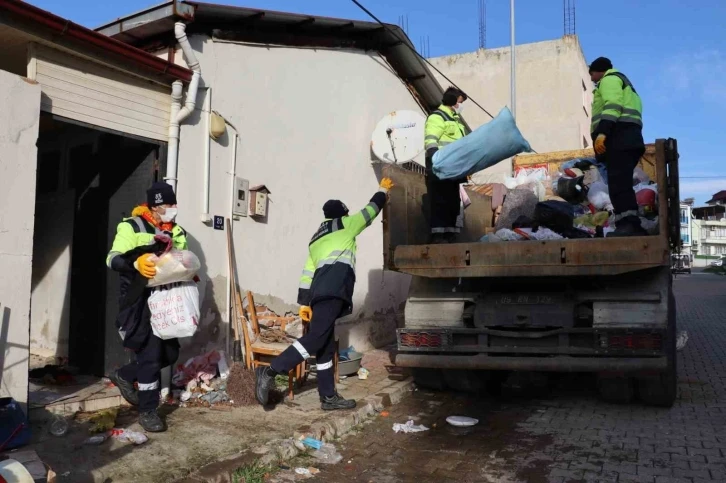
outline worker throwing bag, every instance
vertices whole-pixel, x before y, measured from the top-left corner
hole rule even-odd
[[[270,367],[257,367],[256,372],[256,398],[261,405],[266,405],[276,374],[286,374],[297,365],[312,356],[316,358],[318,386],[322,410],[351,409],[356,406],[355,400],[346,400],[336,392],[333,371],[333,358],[335,354],[334,330],[336,319],[352,313],[352,299],[355,281],[356,237],[371,224],[386,203],[388,191],[393,187],[392,181],[385,177],[380,184],[380,188],[362,210],[350,216],[346,205],[338,200],[328,200],[323,207],[325,219],[309,242],[309,255],[300,281],[298,298],[301,319],[310,322],[310,330],[271,362]]]

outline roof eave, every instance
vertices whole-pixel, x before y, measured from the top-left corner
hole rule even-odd
[[[166,61],[137,48],[89,29],[22,1],[18,0],[0,0],[0,11],[2,11],[2,19],[22,27],[32,33],[51,42],[77,52],[87,54],[107,64],[111,58],[119,67],[126,65],[133,66],[137,69],[146,73],[150,79],[166,83],[177,79],[189,82],[193,74],[191,70]]]

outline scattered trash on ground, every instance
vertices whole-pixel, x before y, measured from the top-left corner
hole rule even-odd
[[[327,443],[323,443],[322,447],[312,453],[311,452],[311,456],[318,460],[320,463],[329,464],[335,464],[339,463],[342,459],[342,455],[338,452],[334,445]]]
[[[680,351],[685,348],[686,345],[689,339],[689,337],[687,331],[683,330],[678,333],[676,343],[676,351]]]
[[[86,445],[99,445],[106,441],[109,437],[109,433],[105,433],[103,434],[99,434],[91,437],[85,440],[83,444]]]
[[[414,420],[408,420],[405,424],[399,423],[394,423],[393,428],[394,432],[397,433],[401,432],[406,433],[413,433],[426,431],[430,429],[422,425],[414,425]]]
[[[69,426],[68,420],[64,416],[58,415],[53,415],[48,425],[48,430],[51,435],[58,437],[62,437],[68,432]]]
[[[113,429],[111,432],[111,436],[115,439],[121,442],[133,443],[135,445],[139,445],[144,443],[148,441],[148,437],[143,433],[122,429]]]
[[[450,425],[460,427],[468,427],[473,426],[479,423],[478,419],[462,416],[449,416],[446,420]]]
[[[54,385],[71,385],[76,382],[74,376],[78,373],[76,369],[68,367],[55,365],[47,365],[42,368],[33,369],[29,371],[29,378],[45,384]]]
[[[93,423],[89,431],[92,433],[103,433],[109,431],[114,428],[118,412],[118,408],[113,408],[111,409],[105,409],[97,412],[90,416],[89,421]]]
[[[308,468],[296,468],[295,471],[296,474],[306,476],[312,476],[312,475]]]
[[[362,380],[366,380],[371,372],[364,368],[360,368],[358,371],[358,379]]]
[[[390,416],[390,412],[385,410],[380,413],[380,416],[385,417],[386,417]]]
[[[321,448],[323,446],[323,442],[314,438],[308,437],[307,437],[302,440],[302,442],[304,445],[317,450]]]

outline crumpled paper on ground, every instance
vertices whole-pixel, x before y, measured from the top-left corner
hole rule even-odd
[[[394,432],[397,433],[401,432],[406,433],[413,433],[426,431],[430,429],[422,425],[414,425],[414,420],[408,420],[405,424],[399,423],[394,423],[393,428]]]

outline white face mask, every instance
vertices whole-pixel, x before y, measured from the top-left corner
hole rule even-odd
[[[165,213],[160,215],[162,222],[167,223],[174,222],[175,219],[177,215],[177,208],[166,208]]]
[[[455,112],[458,112],[456,113],[461,114],[464,108],[464,103],[461,103],[458,105],[459,106],[454,108]]]

